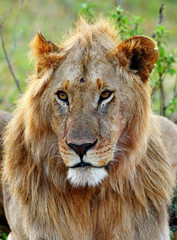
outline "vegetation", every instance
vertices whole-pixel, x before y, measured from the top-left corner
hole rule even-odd
[[[0,231],[0,240],[7,240],[7,234]]]

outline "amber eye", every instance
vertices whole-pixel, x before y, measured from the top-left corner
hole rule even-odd
[[[106,90],[102,92],[100,96],[99,103],[100,103],[105,100],[109,98],[112,94],[112,92],[108,90]]]
[[[64,102],[68,103],[68,97],[66,93],[62,91],[58,91],[56,94],[59,99]]]

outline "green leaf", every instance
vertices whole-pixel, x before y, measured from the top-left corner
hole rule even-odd
[[[175,74],[176,72],[176,70],[171,68],[170,68],[167,70],[168,72],[171,76]]]
[[[159,53],[160,57],[163,57],[164,55],[164,51],[165,51],[163,47],[161,46],[159,46]]]

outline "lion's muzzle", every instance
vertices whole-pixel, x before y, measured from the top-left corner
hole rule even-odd
[[[98,139],[94,140],[96,141],[79,144],[76,144],[76,140],[73,144],[73,142],[67,143],[69,142],[65,141],[67,145],[76,155],[78,159],[72,165],[70,164],[67,165],[68,168],[67,177],[70,183],[76,187],[81,186],[87,186],[85,185],[91,186],[95,186],[102,182],[104,178],[106,178],[108,174],[106,170],[106,165],[101,165],[94,163],[96,162],[90,159],[93,159],[87,156],[90,155],[90,150],[94,150],[95,148],[98,144]]]

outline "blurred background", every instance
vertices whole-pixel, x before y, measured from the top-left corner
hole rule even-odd
[[[1,16],[0,23],[6,18],[1,28],[7,53],[14,71],[15,75],[19,80],[23,92],[24,90],[29,76],[34,70],[34,64],[29,62],[28,57],[29,47],[29,43],[34,36],[40,30],[47,39],[55,43],[59,43],[62,37],[73,25],[74,20],[78,17],[78,13],[86,10],[89,15],[97,15],[102,13],[106,16],[109,16],[115,12],[118,5],[127,12],[128,16],[133,15],[136,19],[139,15],[138,21],[143,29],[142,34],[152,37],[153,32],[158,24],[159,20],[159,11],[162,1],[160,0],[150,0],[146,1],[140,0],[103,0],[92,0],[88,1],[80,0],[37,0],[1,0],[0,15]],[[13,111],[15,102],[19,95],[19,91],[9,70],[0,41],[0,109],[8,111]],[[165,7],[163,10],[163,19],[162,23],[167,31],[170,31],[170,37],[165,39],[167,48],[169,52],[176,52],[177,26],[177,0],[164,1]],[[174,99],[174,85],[176,80],[175,65],[170,68],[172,69],[171,74],[167,73],[168,77],[166,77],[168,83],[164,83],[170,87],[165,88],[166,100],[167,104]],[[158,93],[153,102],[157,102],[152,106],[156,112],[160,112],[159,107],[159,98]],[[170,116],[176,113],[176,106],[173,106],[173,114],[169,113],[165,114]],[[175,64],[176,58],[173,63]],[[11,9],[9,13],[7,12]]]

